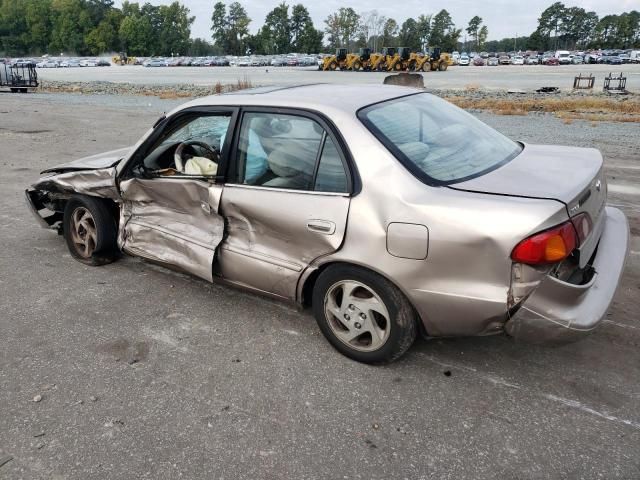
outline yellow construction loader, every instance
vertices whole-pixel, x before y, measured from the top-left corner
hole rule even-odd
[[[387,71],[389,66],[394,60],[397,54],[396,48],[392,47],[384,47],[381,54],[375,53],[376,54],[371,54],[370,63],[371,70],[378,71]]]
[[[342,70],[350,70],[357,71],[370,69],[370,57],[371,53],[369,48],[360,48],[359,53],[357,54],[347,53],[347,48],[340,48],[336,50],[335,55],[331,55],[324,58],[324,59],[320,69],[334,71],[339,69]]]
[[[451,57],[448,53],[442,53],[440,48],[432,48],[429,52],[424,54],[420,53],[412,53],[408,62],[408,71],[421,71],[425,72],[434,71],[446,71],[449,65],[453,64]]]
[[[367,71],[371,69],[371,49],[366,47],[360,48],[358,54],[349,54],[347,60],[347,65],[348,69],[355,71],[363,70]]]
[[[399,47],[394,55],[388,57],[385,63],[387,71],[404,71],[408,70],[409,64],[410,59],[412,54],[409,48],[405,47]]]
[[[136,57],[128,57],[125,52],[121,52],[121,53],[112,57],[112,62],[113,64],[122,65],[135,65],[137,60]]]

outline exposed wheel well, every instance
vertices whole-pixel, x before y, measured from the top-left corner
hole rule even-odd
[[[321,273],[325,271],[328,268],[339,265],[346,265],[368,270],[377,275],[380,275],[397,287],[401,292],[402,290],[395,283],[385,275],[363,266],[347,262],[330,262],[320,266],[318,269],[311,273],[307,279],[306,279],[302,289],[302,305],[307,308],[312,306],[313,291],[317,280]],[[405,295],[414,312],[420,334],[424,337],[429,337],[423,322],[420,317],[417,310],[409,298]]]

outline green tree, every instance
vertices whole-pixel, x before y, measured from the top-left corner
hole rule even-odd
[[[189,16],[189,9],[178,2],[179,1],[175,1],[169,5],[163,5],[159,7],[160,25],[158,34],[159,42],[159,52],[163,55],[184,55],[190,46],[190,27],[196,17]]]
[[[477,42],[478,49],[484,49],[488,36],[488,29],[486,25],[483,25],[478,33],[478,37]]]
[[[292,7],[292,11],[290,21],[290,25],[291,45],[294,50],[300,52],[305,51],[310,39],[306,37],[311,31],[311,29],[315,31],[311,17],[306,7],[301,4],[297,4]]]
[[[443,9],[433,17],[432,22],[429,40],[429,45],[432,47],[439,47],[446,51],[453,51],[456,47],[461,33],[461,29],[456,29],[451,17],[447,10]]]
[[[189,47],[187,51],[187,55],[197,57],[213,55],[219,55],[223,53],[217,46],[210,43],[205,39],[197,38],[192,40]]]
[[[558,48],[559,36],[563,31],[563,23],[566,18],[566,10],[565,5],[561,2],[556,2],[543,11],[538,20],[538,26],[536,30],[536,38],[539,38],[543,42],[538,48],[547,49],[551,48],[556,49]]]
[[[399,32],[399,38],[400,46],[408,47],[414,51],[418,51],[422,48],[418,21],[412,18],[408,18],[402,25]]]
[[[25,5],[25,14],[26,30],[28,34],[28,38],[27,42],[28,47],[24,53],[32,53],[41,54],[47,52],[50,40],[52,28],[50,16],[51,6],[51,0],[28,0]]]
[[[229,46],[228,41],[226,17],[226,5],[222,2],[217,2],[214,6],[212,17],[212,37],[214,44],[223,50],[227,50]]]
[[[476,15],[470,20],[468,25],[466,29],[467,34],[473,39],[475,49],[479,48],[479,35],[483,20],[482,18]]]
[[[129,55],[140,56],[144,56],[156,54],[157,47],[150,41],[154,38],[153,28],[148,18],[140,15],[136,16],[125,16],[119,28],[119,35],[122,47]]]
[[[299,37],[296,43],[296,51],[304,53],[318,53],[322,51],[323,47],[322,43],[324,34],[322,31],[315,28],[312,22],[309,22],[305,27],[302,33]]]
[[[349,50],[358,30],[360,23],[360,16],[350,7],[341,7],[337,12],[329,16],[325,21],[326,27],[326,31],[329,36],[330,45],[336,47],[343,47]]]
[[[90,53],[96,55],[103,53],[117,51],[120,49],[120,39],[118,33],[120,25],[124,19],[120,10],[112,9],[106,12],[106,13],[97,26],[90,30],[85,37],[85,42]]]
[[[381,47],[393,46],[396,40],[397,35],[399,30],[396,20],[392,18],[388,18],[385,22],[382,29],[381,42]]]
[[[51,9],[52,29],[51,38],[49,49],[52,54],[62,53],[83,55],[89,53],[85,43],[84,38],[92,26],[91,21],[91,17],[87,9],[83,8],[84,6],[82,0],[53,0]]]
[[[289,16],[289,8],[287,4],[282,2],[267,14],[264,26],[270,30],[270,39],[273,43],[275,51],[274,53],[285,53],[290,51],[291,47],[291,28]]]
[[[423,50],[428,43],[431,31],[432,15],[423,15],[423,14],[418,17],[418,32],[420,39],[420,50]]]

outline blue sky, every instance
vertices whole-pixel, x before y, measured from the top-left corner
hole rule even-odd
[[[534,0],[520,1],[498,0],[448,0],[444,2],[405,0],[398,4],[394,2],[355,0],[347,2],[339,0],[290,0],[288,4],[302,3],[307,7],[317,28],[324,28],[324,19],[331,13],[343,6],[350,6],[359,13],[377,10],[379,14],[395,18],[400,25],[409,16],[416,17],[421,14],[436,13],[444,7],[449,11],[458,28],[465,28],[470,18],[476,15],[482,17],[489,30],[489,39],[528,35],[535,29],[538,17],[545,8],[552,4],[555,0]],[[609,14],[617,14],[635,9],[640,11],[640,0],[586,0],[581,2],[563,1],[567,7],[578,6],[595,11],[600,17]],[[181,0],[196,18],[192,28],[192,37],[210,38],[211,13],[216,0]],[[250,27],[253,33],[261,26],[267,13],[278,4],[279,0],[266,1],[262,0],[247,0],[241,2],[252,20]],[[146,0],[155,5],[171,3],[172,0]],[[116,0],[116,5],[120,5],[122,1]],[[145,0],[137,0],[142,4]],[[228,5],[232,0],[225,1]]]

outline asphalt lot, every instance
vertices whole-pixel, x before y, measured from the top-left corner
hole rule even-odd
[[[246,79],[255,85],[302,84],[322,82],[327,83],[381,83],[389,73],[336,71],[337,72],[324,72],[312,67],[173,67],[148,68],[140,66],[115,66],[108,67],[78,68],[38,69],[40,79],[49,80],[81,82],[98,81],[139,84],[184,84],[207,85],[219,82],[226,84]],[[601,91],[605,76],[612,72],[624,72],[627,77],[627,88],[632,91],[640,92],[640,64],[629,64],[620,66],[606,65],[530,66],[462,67],[458,66],[452,67],[445,72],[431,72],[423,74],[426,86],[430,88],[464,88],[470,86],[488,89],[535,89],[545,86],[554,86],[564,89],[571,89],[575,76],[593,74],[596,78],[596,89]]]
[[[4,339],[0,353],[0,457],[14,457],[0,469],[1,479],[128,479],[133,478],[282,479],[286,478],[379,479],[640,479],[640,318],[637,299],[640,287],[639,141],[637,124],[595,124],[575,120],[570,126],[550,116],[506,117],[483,114],[481,118],[512,137],[530,141],[599,146],[606,156],[611,203],[623,207],[632,226],[632,250],[622,285],[608,317],[597,332],[581,342],[557,348],[522,345],[502,336],[420,341],[397,363],[383,367],[364,366],[338,355],[322,337],[310,313],[226,287],[214,285],[128,257],[108,266],[93,269],[71,259],[61,238],[37,226],[23,202],[23,190],[45,166],[134,143],[171,102],[135,97],[110,98],[75,95],[0,95],[0,189],[0,243],[1,330]]]

